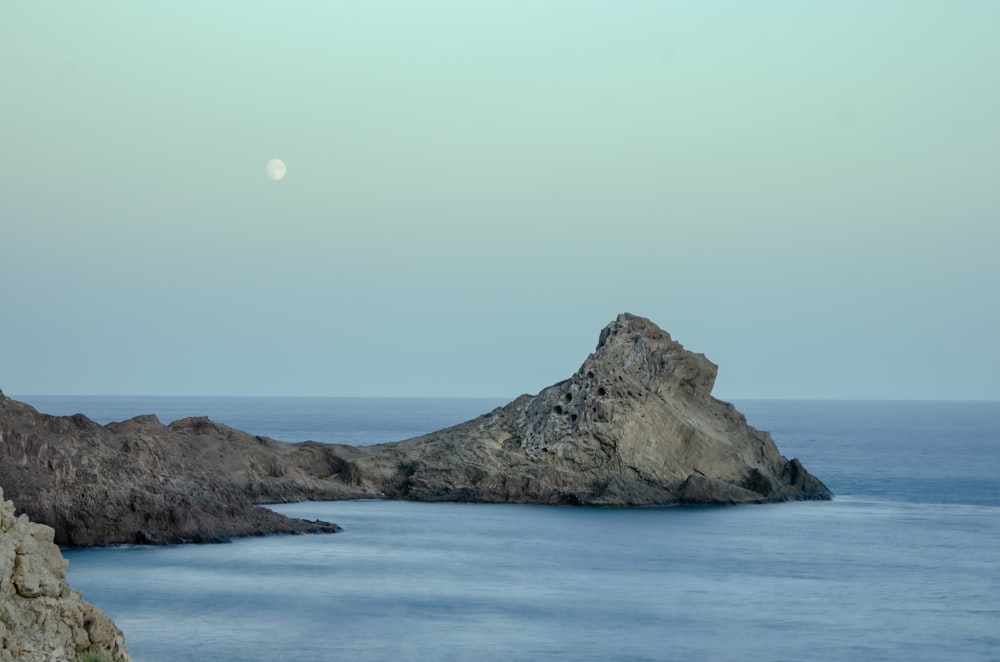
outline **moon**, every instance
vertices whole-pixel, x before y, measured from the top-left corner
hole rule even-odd
[[[285,175],[287,171],[287,166],[281,159],[275,158],[268,161],[266,165],[266,175],[272,180],[277,181],[282,179]]]

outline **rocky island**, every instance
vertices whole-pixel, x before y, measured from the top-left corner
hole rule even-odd
[[[796,499],[829,499],[830,491],[797,461],[783,458],[769,434],[752,428],[734,406],[711,397],[718,367],[703,355],[689,352],[649,320],[624,313],[601,331],[597,347],[572,377],[458,426],[402,442],[363,447],[339,447],[330,450],[341,462],[337,479],[390,499],[446,500],[615,506],[760,503]]]
[[[622,506],[759,503],[798,499],[830,499],[830,491],[796,460],[783,457],[768,433],[755,430],[732,405],[711,396],[718,367],[703,355],[690,352],[647,319],[624,313],[601,331],[596,349],[570,378],[457,426],[405,441],[369,446],[282,442],[233,429],[202,418],[187,418],[165,425],[151,415],[102,426],[79,414],[68,417],[49,416],[0,394],[0,482],[33,519],[55,528],[55,542],[66,545],[215,541],[232,536],[282,532],[334,532],[337,525],[291,519],[255,505],[272,502],[366,498]]]

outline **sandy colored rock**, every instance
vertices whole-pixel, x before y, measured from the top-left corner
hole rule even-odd
[[[53,541],[54,532],[51,527],[31,522],[26,515],[15,517],[14,502],[5,500],[0,488],[0,662],[75,662],[88,653],[101,656],[110,662],[123,662],[129,660],[123,634],[103,612],[83,600],[82,596],[67,584],[65,574],[67,563]]]

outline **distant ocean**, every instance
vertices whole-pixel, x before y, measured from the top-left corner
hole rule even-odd
[[[798,457],[837,494],[833,502],[802,502],[762,506],[628,509],[361,501],[289,504],[275,509],[291,515],[336,521],[345,531],[334,536],[285,536],[237,540],[225,545],[67,550],[69,581],[116,620],[138,662],[282,660],[1000,660],[1000,402],[735,401],[754,426],[771,432],[784,455]],[[471,418],[505,402],[499,399],[199,398],[21,397],[44,412],[62,414],[81,412],[102,423],[153,412],[165,422],[195,414],[276,439],[368,444],[410,437]]]

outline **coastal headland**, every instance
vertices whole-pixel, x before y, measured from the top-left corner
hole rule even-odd
[[[623,313],[601,331],[596,349],[570,378],[459,425],[404,441],[368,446],[354,446],[313,442],[287,443],[233,429],[204,418],[185,418],[166,425],[150,414],[102,426],[83,415],[51,416],[0,394],[0,485],[34,521],[53,526],[55,543],[76,546],[220,541],[233,536],[338,531],[336,524],[292,519],[258,506],[265,503],[363,498],[619,506],[764,503],[796,499],[830,499],[832,493],[797,460],[783,457],[769,434],[752,428],[734,406],[711,396],[718,367],[701,354],[691,353],[648,319]]]

